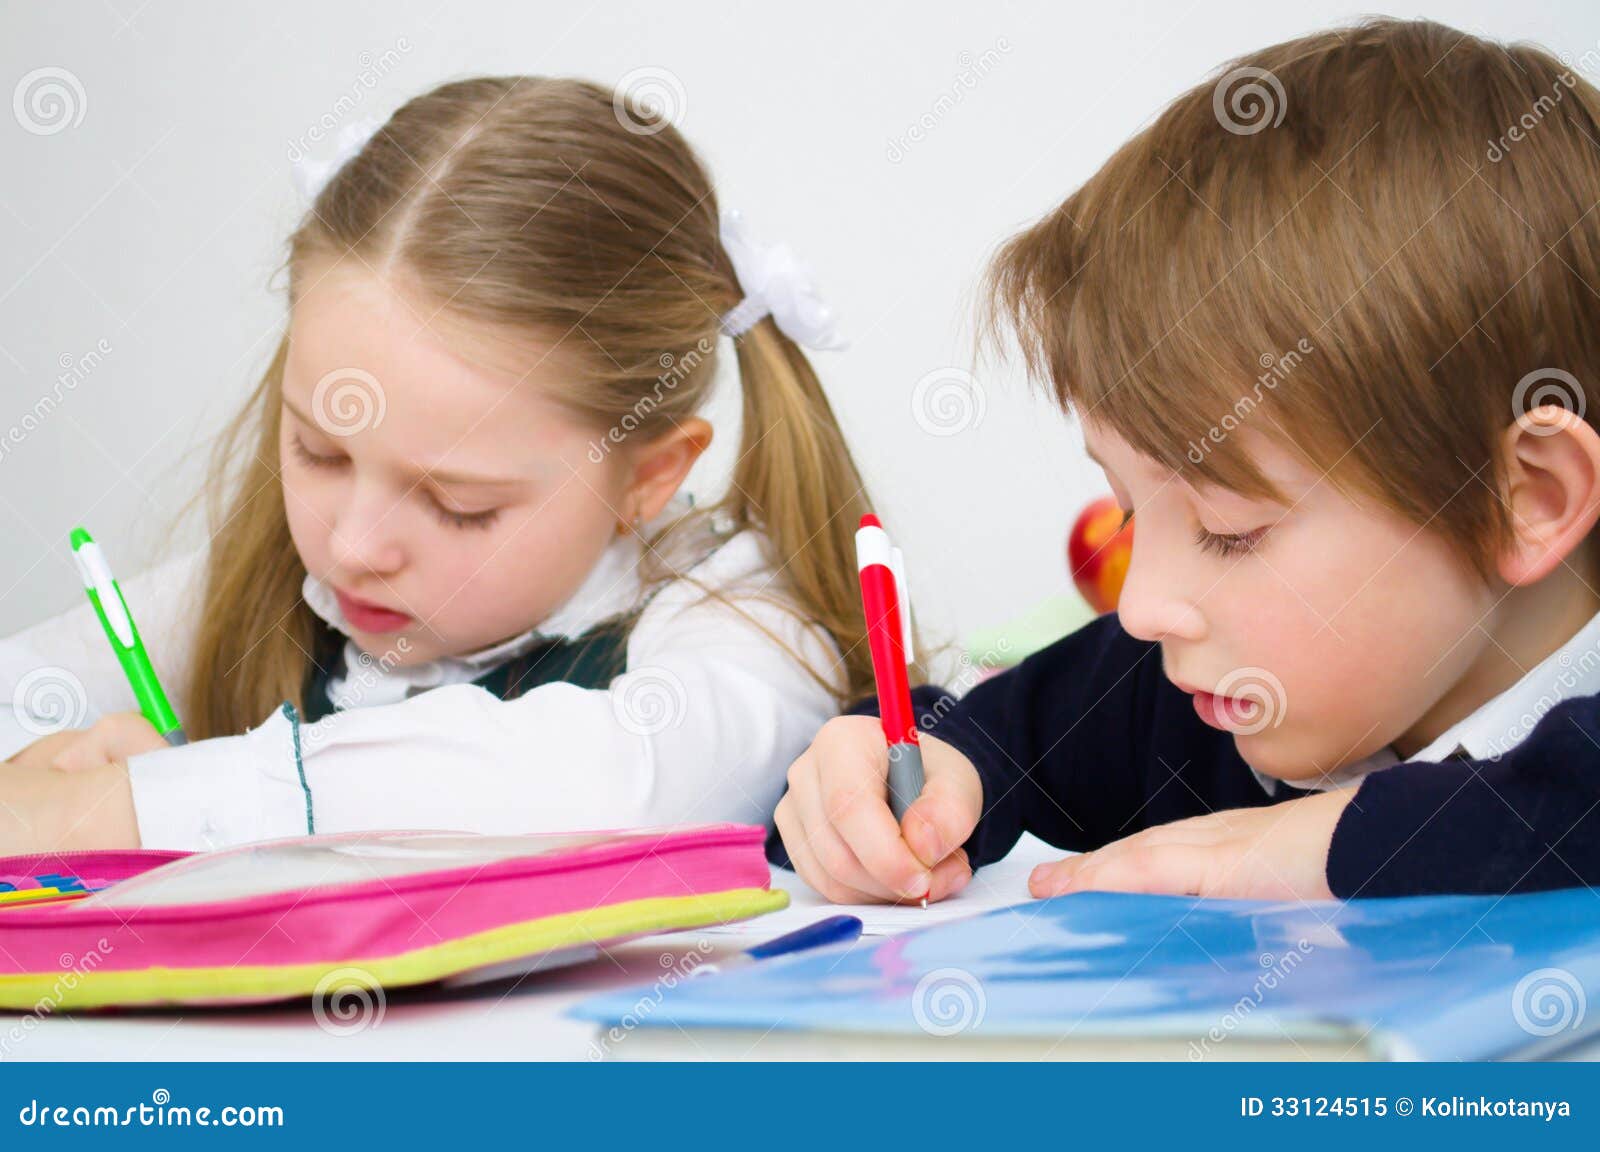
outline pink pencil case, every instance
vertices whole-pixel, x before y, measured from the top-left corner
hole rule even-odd
[[[320,995],[334,975],[346,986],[395,987],[536,966],[538,959],[606,945],[640,935],[733,922],[785,906],[788,896],[770,888],[761,828],[723,824],[663,830],[489,837],[449,832],[377,832],[294,838],[204,853],[111,851],[0,858],[0,890],[44,886],[100,888],[78,899],[0,905],[0,1008],[61,1010],[121,1006],[236,1004]]]

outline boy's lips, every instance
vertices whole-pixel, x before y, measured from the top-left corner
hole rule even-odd
[[[1234,697],[1219,696],[1205,691],[1191,690],[1194,707],[1202,721],[1215,728],[1225,731],[1237,731],[1243,729],[1252,729],[1262,704],[1258,701]]]
[[[353,597],[339,589],[333,589],[341,611],[352,626],[363,632],[378,634],[399,631],[413,620],[409,614],[395,611],[374,603]]]

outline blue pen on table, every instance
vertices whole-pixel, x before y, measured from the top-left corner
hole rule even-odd
[[[863,929],[863,922],[857,917],[846,914],[829,917],[746,950],[726,960],[703,963],[690,971],[692,976],[729,970],[775,957],[853,941],[859,938]]]

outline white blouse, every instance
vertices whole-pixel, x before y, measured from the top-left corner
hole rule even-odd
[[[299,834],[389,829],[432,829],[506,833],[630,827],[713,821],[765,824],[783,791],[787,767],[837,707],[793,653],[842,680],[837,644],[780,602],[784,590],[754,530],[728,537],[649,597],[626,641],[626,671],[602,691],[547,683],[505,702],[469,681],[550,636],[572,637],[646,600],[638,568],[643,546],[634,534],[618,537],[571,599],[535,630],[479,653],[407,667],[390,667],[347,644],[344,675],[328,685],[341,710],[314,724],[299,723],[281,708],[247,733],[134,756],[128,766],[141,841],[146,848],[199,850]],[[88,603],[0,642],[0,759],[10,756],[49,730],[87,726],[100,714],[138,707]],[[181,715],[206,556],[197,552],[127,582],[123,589],[156,669]],[[306,603],[334,628],[349,633],[332,595],[308,579]],[[682,512],[675,506],[644,533]],[[705,598],[710,588],[732,603]]]

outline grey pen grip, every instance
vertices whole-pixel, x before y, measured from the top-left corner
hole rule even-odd
[[[897,822],[903,820],[906,812],[923,791],[925,779],[919,744],[899,743],[888,745],[888,786],[890,807]]]

